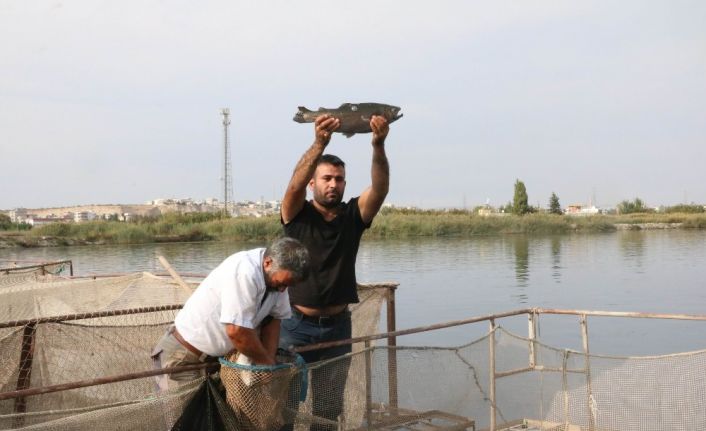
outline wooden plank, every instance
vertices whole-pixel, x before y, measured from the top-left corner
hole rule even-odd
[[[162,265],[176,282],[182,288],[190,295],[194,292],[193,291],[190,286],[186,283],[176,271],[164,257],[160,255],[158,259]]]

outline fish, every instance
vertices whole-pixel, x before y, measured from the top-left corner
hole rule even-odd
[[[335,131],[349,138],[358,133],[371,133],[370,120],[373,115],[384,116],[389,124],[404,116],[400,111],[400,107],[385,104],[375,103],[343,103],[337,108],[333,109],[320,107],[317,111],[312,111],[302,106],[298,106],[298,110],[293,119],[295,122],[304,123],[313,123],[319,115],[329,115],[340,120],[340,127]]]

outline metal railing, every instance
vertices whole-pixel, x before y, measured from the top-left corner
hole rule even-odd
[[[398,283],[381,283],[359,286],[360,289],[385,289],[387,332],[295,348],[296,353],[348,344],[363,343],[369,348],[371,341],[386,339],[388,348],[388,363],[389,405],[397,408],[397,352],[394,348],[397,344],[397,337],[483,322],[488,322],[489,363],[489,431],[497,430],[497,403],[495,386],[497,380],[518,374],[535,371],[548,371],[582,373],[586,376],[588,394],[587,403],[591,394],[590,351],[588,317],[595,317],[684,320],[689,321],[706,321],[706,315],[624,312],[571,309],[527,308],[400,330],[396,330],[395,293]],[[553,369],[537,363],[538,328],[541,315],[571,315],[578,316],[585,364],[582,369],[566,370],[566,364],[561,368]],[[498,320],[526,314],[528,321],[528,351],[527,366],[500,372],[496,370],[496,353],[495,332]],[[201,364],[111,376],[38,388],[28,388],[29,376],[20,374],[16,391],[0,393],[0,400],[16,398],[16,412],[22,413],[25,397],[42,394],[147,377],[212,367],[214,364]],[[0,328],[15,327],[23,327],[26,334],[29,330],[30,336],[22,343],[33,343],[31,336],[39,324],[120,315],[179,309],[181,304],[168,306],[141,308],[137,309],[58,316],[4,323],[0,323]],[[23,358],[24,367],[31,369],[31,358]],[[369,413],[372,405],[370,394],[366,394]],[[367,369],[366,382],[370,384],[370,370]],[[568,407],[568,398],[563,401]],[[589,418],[593,427],[593,419]]]
[[[397,337],[488,321],[489,365],[489,399],[490,409],[489,413],[490,431],[497,430],[497,413],[496,380],[522,373],[537,371],[579,373],[586,374],[587,392],[586,402],[590,404],[591,394],[591,383],[588,317],[632,318],[645,319],[662,319],[692,321],[706,321],[706,315],[677,314],[583,310],[539,308],[526,308],[465,319],[418,327],[350,339],[317,344],[301,347],[295,350],[300,352],[362,342],[368,348],[371,341],[383,339],[393,340]],[[585,357],[584,367],[580,369],[568,369],[565,363],[562,368],[550,368],[537,363],[537,352],[539,317],[543,315],[573,315],[579,317],[579,330],[581,334],[583,353]],[[496,371],[496,354],[495,331],[498,327],[496,320],[523,315],[528,317],[528,366],[500,372]],[[389,402],[391,407],[397,407],[397,398],[392,396],[392,387]],[[372,404],[369,396],[366,396],[368,417],[372,409]],[[564,392],[564,410],[568,410],[568,393]],[[593,417],[589,414],[589,429],[595,429]],[[394,358],[397,350],[389,348],[388,353]],[[391,375],[396,368],[388,367]],[[370,376],[366,374],[367,388]],[[388,363],[396,363],[396,358]],[[388,381],[393,384],[393,378]],[[564,429],[569,429],[566,423]],[[371,371],[366,368],[366,373]],[[394,391],[396,395],[396,385]]]
[[[48,262],[40,262],[29,265],[23,265],[29,261],[17,261],[5,261],[12,264],[14,266],[8,267],[0,268],[0,274],[4,274],[8,275],[12,273],[22,272],[26,272],[34,270],[39,270],[40,275],[52,274],[56,273],[47,270],[48,267],[53,266],[61,265],[63,271],[63,265],[69,265],[70,276],[74,276],[73,269],[73,264],[71,260],[64,260]]]
[[[38,325],[50,323],[57,323],[89,319],[176,310],[182,309],[183,303],[163,306],[145,307],[131,309],[81,313],[53,316],[7,322],[0,322],[0,329],[4,328],[19,327],[23,328],[23,332],[19,374],[15,391],[0,393],[0,401],[15,398],[15,413],[22,413],[26,411],[25,397],[106,384],[149,377],[164,374],[170,374],[198,369],[214,367],[209,363],[145,371],[97,378],[42,387],[30,388],[31,372],[33,365],[33,353],[36,333]],[[395,330],[394,296],[399,283],[377,283],[375,284],[362,284],[358,285],[358,290],[382,289],[386,290],[385,299],[387,306],[387,329],[389,333]],[[396,379],[391,377],[394,387],[390,394],[391,398],[396,399]],[[395,345],[395,337],[388,337],[388,345]]]

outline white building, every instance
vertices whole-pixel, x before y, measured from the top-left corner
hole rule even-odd
[[[589,206],[585,206],[581,204],[572,204],[567,207],[564,214],[571,215],[593,215],[601,213],[599,209],[593,205]]]
[[[15,208],[15,209],[8,211],[7,214],[13,223],[19,223],[26,222],[28,215],[27,209],[23,208]]]
[[[90,211],[81,211],[79,212],[75,212],[74,215],[73,220],[77,223],[94,220],[97,216],[94,212]]]

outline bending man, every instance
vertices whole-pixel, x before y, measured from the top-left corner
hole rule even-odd
[[[339,158],[330,154],[322,155],[334,132],[340,125],[340,120],[324,114],[315,120],[315,140],[301,158],[296,166],[282,202],[281,217],[286,235],[299,239],[308,248],[311,258],[311,275],[290,292],[293,318],[283,321],[280,347],[285,348],[335,340],[351,338],[351,322],[348,304],[358,302],[355,264],[361,236],[370,225],[381,207],[389,189],[389,167],[384,145],[389,129],[386,118],[374,115],[371,119],[373,153],[371,175],[372,184],[358,196],[342,203],[345,187],[345,163]],[[312,375],[313,415],[336,421],[342,410],[347,366],[340,366],[334,375]],[[301,353],[306,362],[313,362],[351,353],[351,345]],[[306,201],[307,185],[313,194],[313,200]]]
[[[174,323],[160,340],[154,350],[152,356],[156,368],[162,368],[201,363],[212,357],[224,356],[235,350],[246,356],[255,364],[274,365],[280,330],[280,321],[291,316],[287,287],[307,277],[309,266],[309,255],[305,247],[296,239],[284,237],[274,241],[270,247],[238,252],[227,258],[206,277],[177,314]],[[160,377],[157,384],[162,391],[177,383],[197,378],[202,372],[198,370]]]

